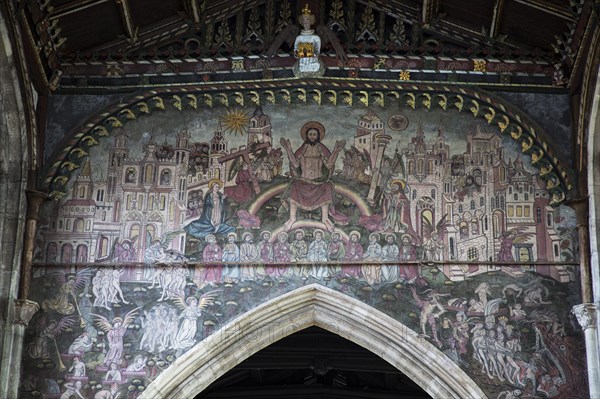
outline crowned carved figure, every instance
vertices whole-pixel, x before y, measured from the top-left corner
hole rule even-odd
[[[293,24],[288,24],[275,38],[266,53],[267,63],[271,58],[275,56],[284,42],[294,49],[294,56],[298,59],[293,68],[294,75],[297,77],[309,78],[323,76],[325,72],[325,65],[319,58],[322,48],[329,46],[335,53],[339,65],[346,65],[348,60],[345,52],[335,33],[326,25],[317,25],[314,31],[311,27],[315,24],[316,19],[309,9],[307,4],[298,19],[299,25]]]
[[[321,38],[310,28],[315,22],[315,17],[311,12],[307,4],[304,8],[298,20],[302,28],[300,33],[296,38],[294,44],[294,55],[298,60],[294,66],[294,73],[296,77],[310,77],[323,76],[325,69],[324,64],[319,60],[319,56],[321,48]]]

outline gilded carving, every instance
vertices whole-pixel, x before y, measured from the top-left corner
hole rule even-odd
[[[484,60],[474,60],[473,63],[473,70],[477,72],[485,72],[486,70],[486,61]]]

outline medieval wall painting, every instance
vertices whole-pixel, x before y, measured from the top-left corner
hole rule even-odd
[[[169,364],[228,321],[271,298],[309,283],[323,284],[357,298],[389,314],[428,339],[469,374],[492,397],[502,397],[507,392],[532,397],[585,397],[583,342],[569,309],[579,302],[573,210],[565,206],[553,207],[530,162],[508,138],[499,135],[493,128],[460,114],[401,110],[394,108],[359,108],[275,105],[252,108],[219,108],[189,112],[166,111],[130,123],[112,132],[94,150],[73,180],[69,195],[46,209],[46,223],[39,231],[33,297],[43,308],[31,325],[25,359],[24,395],[52,398],[71,397],[135,397]]]
[[[249,232],[255,246],[266,237],[270,247],[277,243],[279,233],[287,232],[290,245],[299,229],[310,244],[317,229],[329,237],[337,233],[346,245],[353,230],[365,253],[372,232],[382,249],[390,238],[393,246],[414,246],[415,254],[405,253],[400,260],[541,262],[574,261],[575,251],[568,227],[574,217],[568,207],[551,208],[547,191],[540,187],[535,171],[511,140],[484,124],[459,114],[436,112],[415,112],[405,115],[392,109],[297,106],[268,106],[251,109],[215,109],[183,114],[173,111],[132,122],[105,139],[92,153],[73,183],[70,195],[57,206],[40,234],[39,260],[46,263],[97,262],[149,262],[174,260],[239,262],[238,256],[219,252],[220,258],[203,250],[213,238],[222,249],[232,237],[237,247],[244,243],[243,234]],[[319,260],[398,260],[398,255],[372,250],[367,255],[323,254]],[[275,254],[269,248],[248,261],[286,262],[293,254]],[[562,282],[570,280],[569,270],[565,267],[538,271]],[[443,272],[454,281],[480,271],[451,268]],[[298,254],[295,260],[310,260],[308,254]]]

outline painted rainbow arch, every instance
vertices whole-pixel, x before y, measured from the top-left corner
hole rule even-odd
[[[354,203],[360,211],[361,216],[372,216],[372,211],[371,207],[361,195],[347,185],[339,183],[334,183],[335,192],[345,197]],[[283,193],[289,183],[281,183],[275,185],[260,193],[253,202],[249,205],[248,210],[249,213],[255,216],[265,203],[274,197]]]

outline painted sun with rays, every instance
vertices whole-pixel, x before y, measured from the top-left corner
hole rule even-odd
[[[236,107],[234,108],[228,108],[225,113],[219,116],[219,119],[224,129],[224,132],[229,132],[230,134],[244,136],[247,132],[250,120],[250,112],[241,108]]]

